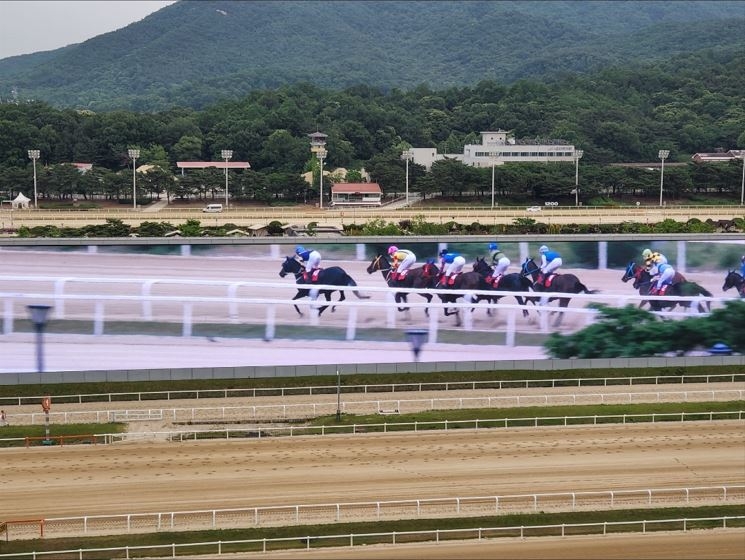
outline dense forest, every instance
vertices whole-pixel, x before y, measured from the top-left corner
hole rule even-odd
[[[426,1],[331,1],[179,1],[130,26],[62,49],[0,59],[0,100],[42,100],[56,107],[103,110],[161,111],[176,107],[204,109],[221,100],[240,100],[251,92],[304,83],[338,91],[363,84],[382,91],[411,90],[423,85],[434,90],[471,86],[485,80],[507,86],[524,79],[547,82],[569,75],[587,75],[607,68],[660,62],[707,50],[717,54],[734,53],[741,59],[745,46],[745,3],[734,1]]]
[[[220,161],[221,149],[233,149],[233,161],[250,161],[251,170],[231,173],[231,197],[260,203],[316,201],[318,193],[299,176],[319,165],[310,152],[308,134],[319,129],[328,135],[326,170],[341,167],[351,170],[346,179],[360,178],[364,168],[386,193],[402,192],[405,180],[401,151],[409,147],[436,147],[440,153],[461,153],[464,144],[477,142],[480,130],[511,129],[517,138],[562,138],[585,151],[581,164],[581,194],[585,203],[598,196],[625,198],[655,196],[660,178],[657,170],[609,166],[615,162],[656,162],[658,149],[670,149],[670,162],[689,162],[693,153],[745,147],[745,79],[742,56],[708,51],[639,67],[609,69],[585,77],[569,76],[549,84],[525,80],[507,86],[485,80],[477,85],[436,90],[421,86],[409,92],[395,90],[388,92],[365,85],[330,91],[307,83],[253,92],[239,101],[218,103],[203,110],[182,108],[154,113],[98,112],[54,108],[43,102],[0,103],[0,191],[5,200],[30,189],[32,166],[26,150],[37,149],[42,153],[37,165],[40,202],[80,197],[130,201],[132,177],[128,148],[140,149],[138,163],[156,166],[140,176],[138,200],[166,195],[170,198],[211,198],[224,187],[222,171],[215,169],[176,176],[176,161]],[[569,198],[574,185],[575,165],[571,164],[508,164],[497,168],[494,185],[501,202]],[[491,186],[491,170],[472,168],[453,160],[443,160],[427,174],[419,165],[410,165],[410,189],[426,197],[435,194],[458,199],[486,198]],[[714,192],[732,196],[739,193],[741,162],[669,167],[664,174],[668,199]],[[93,170],[81,175],[70,162],[93,163]]]

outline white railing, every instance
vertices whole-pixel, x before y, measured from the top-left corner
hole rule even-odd
[[[14,333],[14,320],[26,316],[17,304],[48,302],[54,305],[55,318],[62,319],[67,316],[67,305],[74,302],[80,307],[93,305],[92,334],[103,335],[107,319],[153,321],[153,304],[159,304],[158,321],[181,323],[181,335],[187,337],[192,336],[195,308],[199,309],[199,318],[203,321],[217,320],[227,323],[243,323],[265,324],[264,340],[274,340],[278,307],[298,306],[308,311],[306,321],[313,326],[321,325],[318,307],[326,304],[347,310],[345,339],[355,340],[358,326],[357,311],[386,308],[385,327],[395,330],[398,305],[393,299],[395,293],[415,294],[433,291],[375,286],[294,285],[271,282],[230,282],[185,280],[86,278],[46,278],[19,276],[7,276],[0,279],[21,282],[47,282],[53,285],[53,292],[18,293],[0,292],[3,303],[3,334]],[[437,342],[440,317],[446,308],[457,309],[462,316],[463,330],[473,330],[473,312],[480,310],[499,310],[506,313],[505,345],[514,346],[516,332],[550,332],[549,315],[557,310],[555,306],[483,301],[475,304],[465,300],[444,304],[435,297],[431,303],[411,301],[405,305],[413,310],[430,310],[428,322],[429,343]],[[352,299],[351,295],[344,301],[333,301],[301,299],[293,301],[286,297],[236,297],[239,287],[259,288],[263,292],[280,289],[284,292],[301,288],[341,291],[355,291],[384,294],[384,301]],[[553,293],[549,297],[566,297],[582,303],[603,302],[613,306],[622,306],[647,300],[708,302],[715,306],[737,298],[704,296],[680,298],[669,296],[642,297],[637,294],[577,294]],[[138,295],[117,295],[102,293],[72,294],[64,293],[65,286],[73,281],[90,286],[98,283],[120,285],[140,285]],[[155,284],[186,285],[203,288],[219,286],[226,290],[227,296],[216,297],[181,295],[154,295],[150,292]],[[502,291],[448,290],[439,291],[464,296],[494,296],[513,297],[517,294],[537,298],[545,294]],[[561,308],[563,314],[579,316],[584,325],[592,323],[599,312],[586,307]],[[523,310],[538,314],[538,328],[526,321],[520,320]],[[666,317],[686,317],[688,312],[669,311],[657,313]],[[239,313],[247,307],[260,311],[255,313]],[[107,306],[117,307],[107,318]],[[291,324],[298,325],[302,320],[296,317]],[[141,309],[141,313],[132,313],[133,309]],[[84,317],[91,317],[89,310]]]
[[[563,427],[581,425],[602,425],[616,423],[707,421],[712,422],[722,420],[743,421],[745,412],[740,411],[708,411],[694,412],[619,414],[583,416],[509,417],[494,419],[451,420],[437,421],[389,422],[378,423],[310,426],[263,426],[248,432],[246,426],[214,429],[173,430],[94,434],[97,441],[103,440],[104,444],[113,444],[120,441],[143,440],[196,441],[203,439],[237,439],[287,436],[291,437],[330,436],[341,434],[363,436],[369,432],[386,433],[416,432],[438,430],[488,430],[500,428],[549,426]],[[23,441],[22,437],[14,439],[9,438],[1,441]]]
[[[144,391],[120,393],[94,393],[63,395],[47,395],[0,397],[0,404],[21,406],[25,404],[38,404],[44,396],[49,396],[56,404],[92,402],[145,402],[159,400],[210,399],[280,397],[290,396],[336,394],[338,390],[341,394],[396,393],[435,391],[451,391],[495,389],[544,388],[602,386],[690,384],[695,383],[730,383],[745,381],[745,374],[701,374],[616,377],[556,378],[547,379],[446,381],[434,382],[391,383],[327,385],[296,387],[269,387]]]
[[[14,424],[32,425],[43,424],[48,420],[57,424],[125,422],[140,420],[167,419],[172,422],[267,421],[315,417],[334,414],[338,407],[343,414],[376,414],[382,411],[394,410],[400,414],[413,413],[431,410],[447,410],[536,406],[562,406],[675,402],[723,402],[745,399],[745,389],[710,390],[602,393],[583,393],[432,398],[408,399],[345,400],[337,403],[335,395],[333,401],[304,403],[203,407],[146,408],[136,409],[56,411],[46,414],[42,412],[16,413],[7,419]]]
[[[107,534],[265,527],[444,517],[459,517],[534,513],[543,512],[569,512],[628,509],[633,508],[678,507],[745,503],[745,485],[729,485],[673,488],[583,491],[482,496],[444,497],[412,499],[268,506],[241,508],[115,514],[54,518],[43,519],[45,537],[66,536],[86,536]]]
[[[264,553],[274,550],[292,550],[324,547],[343,548],[376,544],[406,544],[432,542],[438,543],[454,540],[477,540],[502,538],[563,537],[570,535],[603,535],[640,532],[645,534],[651,531],[681,531],[709,529],[715,524],[717,528],[741,527],[745,516],[720,516],[716,517],[683,518],[566,524],[528,525],[482,528],[469,528],[442,530],[438,529],[398,532],[356,533],[294,537],[235,540],[159,545],[152,545],[31,552],[0,554],[0,558],[35,559],[68,555],[80,558],[98,557],[104,552],[108,556],[122,556],[129,558],[130,551],[140,557],[147,551],[152,555],[175,558],[180,555],[205,554],[216,555],[242,553]],[[214,551],[208,552],[208,547],[214,547]]]

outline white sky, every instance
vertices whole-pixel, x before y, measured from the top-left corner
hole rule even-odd
[[[175,0],[81,1],[0,0],[0,59],[12,56],[56,49],[70,44],[79,43],[98,35],[119,29],[142,19],[151,13],[175,2]]]

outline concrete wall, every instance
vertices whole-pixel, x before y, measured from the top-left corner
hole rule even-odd
[[[358,374],[383,374],[492,371],[497,372],[518,370],[549,371],[603,368],[651,368],[734,365],[745,366],[745,355],[726,356],[654,357],[634,358],[554,360],[476,361],[441,362],[437,363],[413,363],[333,364],[289,366],[259,366],[212,368],[198,368],[86,371],[9,373],[0,376],[0,385],[29,385],[96,382],[111,382],[174,381],[204,379],[234,379],[285,378],[328,375],[336,375],[337,369],[341,375]]]

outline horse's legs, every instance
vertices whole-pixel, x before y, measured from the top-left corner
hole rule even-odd
[[[564,314],[563,310],[557,313],[557,317],[554,323],[554,327],[558,327],[561,325],[563,318]],[[567,308],[569,304],[569,298],[559,298],[559,308]]]
[[[407,296],[407,294],[402,292],[397,292],[394,297],[395,301],[397,304],[401,304],[403,302],[404,304],[408,303]],[[409,309],[409,307],[398,307],[397,309],[401,312],[410,310]]]
[[[521,296],[515,296],[515,298],[519,305],[521,306],[527,306],[528,302],[528,298],[523,299],[523,297]],[[525,316],[525,318],[529,317],[529,313],[527,309],[523,307],[522,312],[524,318]]]
[[[298,290],[296,294],[292,299],[292,301],[296,300],[303,297],[306,297],[307,294],[303,294],[308,290]],[[294,304],[294,308],[295,308],[300,317],[303,317],[304,315],[296,304]]]

